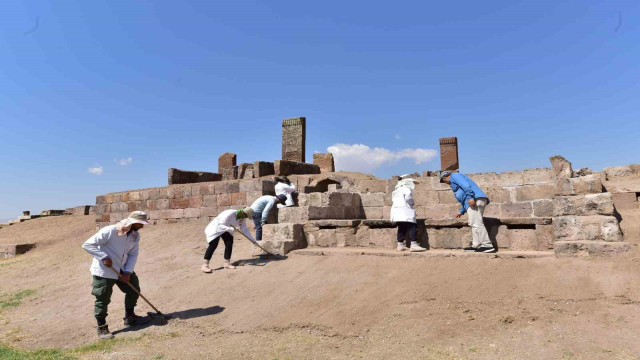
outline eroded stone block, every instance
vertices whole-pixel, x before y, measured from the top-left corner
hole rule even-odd
[[[286,119],[282,121],[282,160],[303,163],[305,162],[306,142],[306,117],[299,117],[297,118]],[[277,174],[276,170],[276,175],[289,175],[287,174]]]
[[[557,155],[549,158],[552,165],[553,173],[556,178],[571,178],[573,173],[572,164],[568,160],[561,156]]]
[[[321,173],[326,173],[335,172],[334,156],[330,153],[313,153],[313,163],[319,167]]]

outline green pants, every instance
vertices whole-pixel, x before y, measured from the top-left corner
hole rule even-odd
[[[117,285],[120,290],[125,293],[125,308],[132,308],[136,306],[139,295],[124,282],[120,282],[114,279],[93,276],[92,289],[92,294],[96,297],[94,309],[94,315],[97,320],[105,320],[108,314],[107,309],[110,302],[114,284]],[[139,280],[136,274],[132,273],[129,282],[140,292]]]

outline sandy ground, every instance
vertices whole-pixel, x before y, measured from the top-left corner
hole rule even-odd
[[[141,251],[136,270],[140,277],[143,293],[161,310],[175,317],[167,324],[123,329],[123,294],[115,290],[108,321],[117,338],[131,338],[130,342],[118,343],[109,351],[80,355],[90,359],[512,359],[640,359],[640,258],[635,250],[627,255],[609,259],[557,258],[520,259],[353,256],[318,256],[292,255],[281,261],[266,261],[250,257],[250,243],[237,237],[232,259],[240,264],[236,270],[222,270],[222,248],[217,250],[212,263],[218,269],[208,276],[199,270],[205,247],[204,223],[149,226],[142,230]],[[67,216],[33,220],[0,230],[0,243],[37,242],[39,247],[24,255],[0,262],[0,294],[11,294],[24,289],[37,290],[19,306],[0,310],[0,342],[21,348],[59,347],[71,348],[96,342],[89,274],[90,257],[79,247],[95,230],[92,217]],[[143,314],[151,309],[140,300],[138,312]]]

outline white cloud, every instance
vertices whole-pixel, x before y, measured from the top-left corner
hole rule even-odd
[[[401,138],[402,137],[398,134],[397,134],[393,137],[397,140],[400,140]]]
[[[372,148],[363,144],[355,144],[351,145],[345,144],[335,144],[327,148],[327,151],[334,154],[336,170],[341,171],[354,171],[370,173],[381,166],[386,163],[393,163],[403,159],[413,159],[416,164],[426,163],[436,156],[437,151],[432,149],[405,149],[398,151],[393,151],[383,148],[376,147]]]
[[[117,160],[116,159],[116,163],[122,166],[124,166],[128,165],[132,163],[133,159],[132,157],[128,157],[128,158]]]
[[[88,170],[89,173],[94,174],[99,176],[100,175],[103,173],[103,167],[99,165],[96,167],[90,167]]]

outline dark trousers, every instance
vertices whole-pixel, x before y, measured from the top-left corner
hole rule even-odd
[[[262,217],[262,213],[254,213],[252,217],[255,226],[256,232],[256,238],[257,242],[262,240],[262,222],[261,224]]]
[[[233,237],[229,232],[224,232],[223,234],[217,237],[209,243],[208,247],[205,253],[204,258],[206,260],[210,260],[219,243],[221,236],[225,244],[224,259],[230,261],[232,252],[233,244]]]
[[[397,237],[397,241],[400,243],[404,242],[408,233],[411,242],[415,242],[417,238],[417,227],[416,223],[408,222],[397,222],[398,228]]]
[[[117,285],[120,290],[125,294],[125,308],[133,308],[136,306],[139,295],[125,283],[113,279],[93,276],[92,289],[92,293],[96,298],[94,306],[94,316],[99,321],[104,321],[109,313],[107,311],[109,302],[110,303],[114,285]],[[136,274],[132,273],[129,282],[140,292],[139,280]]]

